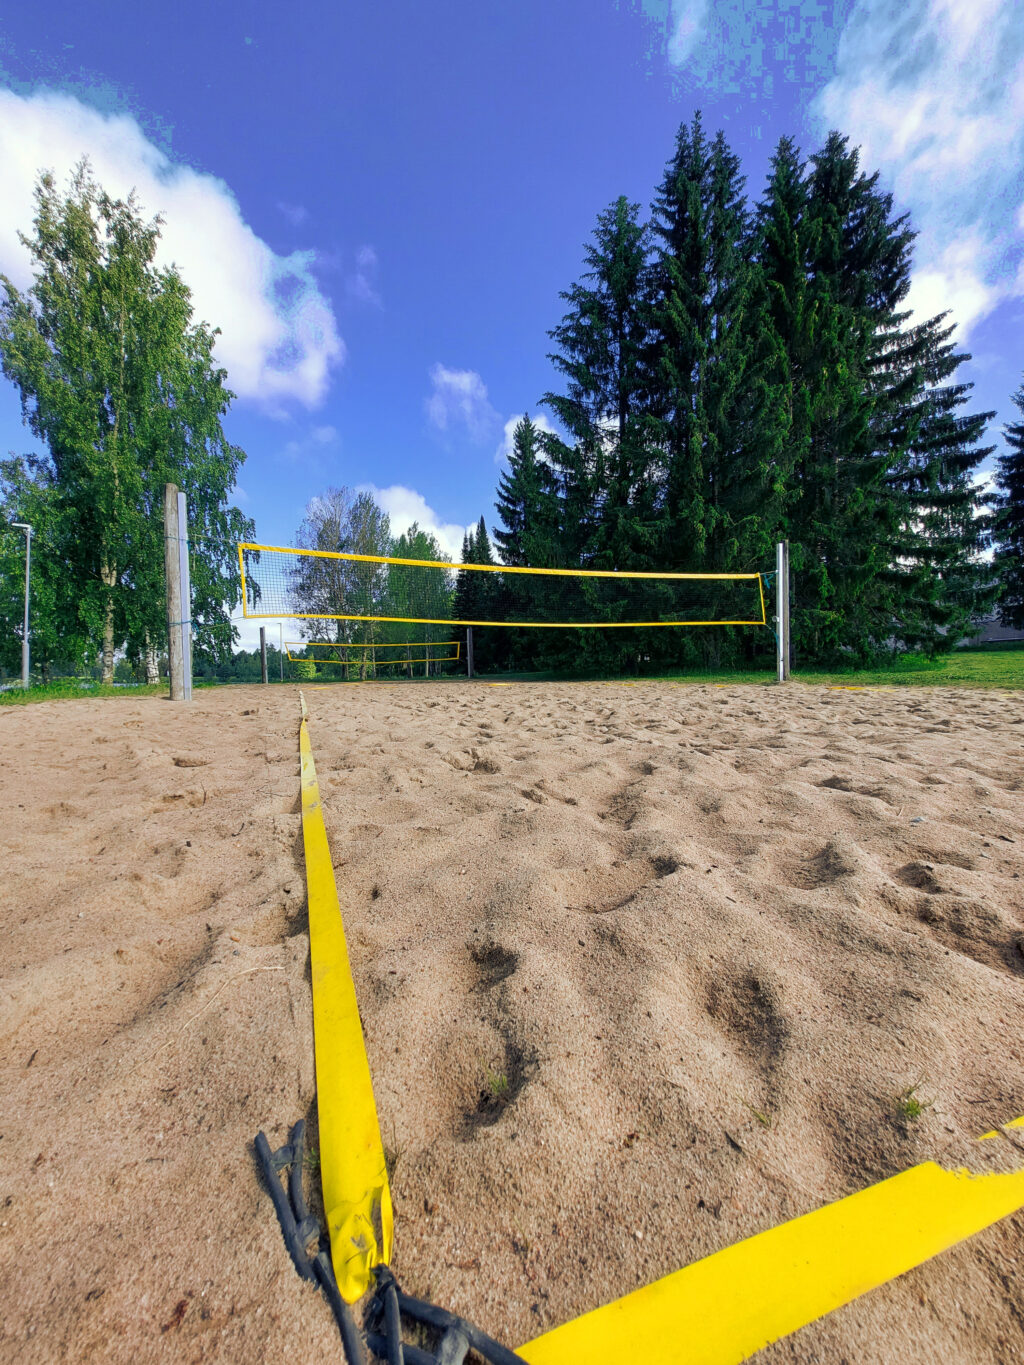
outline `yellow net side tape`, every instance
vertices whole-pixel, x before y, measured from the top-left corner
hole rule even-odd
[[[348,954],[303,701],[300,733],[301,801],[309,919],[321,1177],[334,1269],[342,1296],[349,1304],[357,1301],[370,1285],[372,1267],[390,1262],[393,1239],[392,1204],[371,1079]]]
[[[973,1175],[963,1169],[948,1172],[931,1161],[725,1249],[547,1333],[517,1350],[530,1365],[585,1361],[590,1365],[615,1365],[624,1360],[643,1360],[646,1365],[736,1365],[770,1344],[915,1267],[1024,1206],[1024,1173]]]

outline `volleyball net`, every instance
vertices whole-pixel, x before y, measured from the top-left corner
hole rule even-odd
[[[692,626],[767,626],[765,575],[757,572],[702,574],[530,568],[449,563],[240,543],[238,547],[244,617],[425,626],[493,626],[597,628]],[[349,627],[354,637],[337,643],[379,646],[365,625]]]
[[[461,640],[417,641],[413,642],[303,640],[285,642],[286,657],[292,662],[307,660],[317,663],[336,664],[357,664],[371,662],[377,666],[453,662],[460,659]]]

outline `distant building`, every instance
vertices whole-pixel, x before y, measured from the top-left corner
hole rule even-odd
[[[1006,642],[1024,642],[1024,630],[1002,625],[997,613],[976,620],[976,633],[961,641],[958,647],[973,647],[984,644]]]

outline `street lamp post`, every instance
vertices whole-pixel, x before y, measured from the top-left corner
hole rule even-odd
[[[31,537],[33,533],[33,527],[26,523],[12,523],[13,528],[23,530],[26,535],[25,595],[22,654],[22,686],[26,690],[29,686],[30,668],[29,611]]]

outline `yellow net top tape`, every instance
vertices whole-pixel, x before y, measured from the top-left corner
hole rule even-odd
[[[538,568],[514,566],[467,564],[443,561],[431,561],[383,556],[363,555],[344,552],[332,552],[246,543],[238,543],[240,561],[244,550],[271,552],[357,562],[392,564],[440,569],[450,572],[464,570],[488,573],[544,575],[597,578],[675,580],[752,580],[762,578],[759,572],[731,573],[622,572],[611,570],[589,570]]]
[[[611,622],[585,622],[515,621],[509,624],[523,628],[554,628],[565,629],[590,628],[611,629],[620,628],[677,627],[715,625],[722,626],[741,625],[761,626],[767,623],[761,618],[739,620],[722,620],[718,619]],[[364,621],[375,621],[406,624],[436,624],[450,627],[456,625],[503,627],[505,623],[493,620],[387,616],[377,615],[358,615],[346,613],[336,619]],[[248,619],[279,619],[282,613],[254,613],[243,609],[243,615]],[[291,619],[324,619],[322,613],[302,613],[290,612]]]
[[[369,1287],[374,1266],[390,1262],[393,1239],[392,1204],[371,1079],[350,965],[303,701],[300,734],[301,802],[309,920],[321,1178],[334,1270],[342,1296],[348,1304],[356,1302]]]

